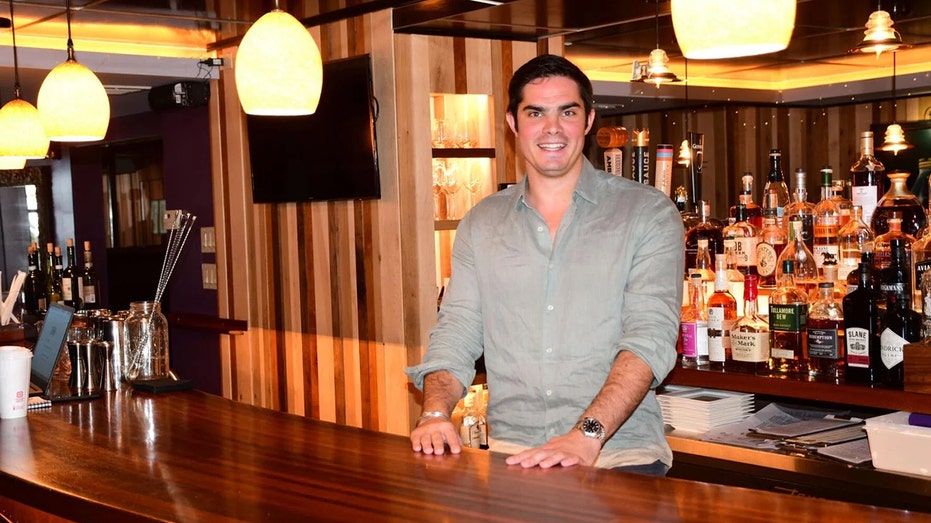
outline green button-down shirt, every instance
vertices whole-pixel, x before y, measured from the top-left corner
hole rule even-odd
[[[675,365],[682,288],[683,228],[680,216],[670,199],[654,188],[598,171],[586,160],[571,203],[553,241],[544,218],[525,201],[526,182],[484,198],[459,224],[452,253],[452,273],[423,363],[406,371],[420,389],[427,373],[446,368],[465,386],[474,379],[474,362],[484,351],[489,393],[487,416],[491,436],[497,440],[529,446],[541,445],[554,436],[568,432],[601,388],[619,351],[632,351],[651,368],[657,385]],[[664,437],[661,412],[652,390],[623,426],[606,443],[604,449],[645,449],[657,459],[671,465],[671,453]]]

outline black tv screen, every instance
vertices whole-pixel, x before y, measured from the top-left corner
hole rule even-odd
[[[370,56],[366,54],[324,63],[322,92],[316,112],[308,116],[265,116],[247,115],[247,129],[252,177],[253,199],[255,203],[298,202],[332,200],[375,199],[380,198],[380,189],[375,130],[376,104],[373,92]]]

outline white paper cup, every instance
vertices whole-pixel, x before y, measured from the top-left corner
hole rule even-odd
[[[0,350],[0,419],[6,419],[21,418],[26,416],[28,403],[32,353],[29,349],[17,346],[2,346]]]

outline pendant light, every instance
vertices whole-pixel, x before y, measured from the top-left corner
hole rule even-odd
[[[660,48],[659,41],[659,0],[655,0],[656,8],[655,20],[656,48],[650,54],[646,74],[635,80],[640,82],[654,84],[658,89],[662,84],[682,81],[675,74],[670,71],[667,65],[669,60],[666,52]]]
[[[686,109],[685,118],[685,128],[686,138],[680,144],[677,163],[681,166],[688,167],[691,162],[691,147],[687,138],[688,134],[690,110],[689,101],[688,78],[688,60],[686,57],[685,62],[685,73],[686,77],[685,82],[685,105]]]
[[[20,170],[25,167],[26,159],[22,157],[4,156],[0,156],[0,170]]]
[[[261,17],[251,26],[242,39],[236,54],[234,65],[235,81],[240,102],[246,114],[278,116],[292,116],[313,114],[317,107],[322,87],[322,62],[319,50],[311,34],[297,19],[280,9],[276,0],[274,9]]]
[[[50,140],[64,142],[79,142],[100,140],[105,137],[109,122],[110,108],[108,96],[101,82],[91,70],[76,61],[71,33],[71,4],[70,0],[66,1],[66,12],[68,33],[67,46],[67,60],[58,65],[49,72],[39,89],[37,103],[40,116],[47,135]]]
[[[38,111],[32,104],[21,98],[21,90],[18,63],[18,52],[16,43],[13,1],[9,1],[10,12],[11,32],[14,62],[14,97],[0,109],[0,156],[10,165],[24,164],[19,167],[3,167],[7,168],[23,168],[26,159],[35,159],[44,158],[47,154],[49,146],[49,140],[42,125]]]
[[[852,53],[875,53],[877,58],[882,52],[886,51],[895,52],[896,50],[903,49],[910,46],[903,43],[900,34],[892,27],[894,23],[889,13],[883,10],[878,10],[871,13],[865,25],[866,29],[864,38],[858,45],[848,51]]]
[[[899,151],[912,148],[914,146],[906,141],[902,127],[896,123],[897,102],[896,97],[896,52],[893,51],[892,97],[893,113],[893,122],[885,130],[884,142],[880,147],[881,150],[891,152],[896,156]]]
[[[787,47],[794,29],[796,9],[796,0],[731,0],[726,2],[719,0],[671,0],[671,11],[676,36],[683,55],[691,59],[715,59],[757,55],[781,51]]]

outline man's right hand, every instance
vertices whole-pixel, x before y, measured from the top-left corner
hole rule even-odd
[[[451,454],[457,454],[461,452],[462,444],[458,432],[452,422],[439,418],[433,419],[423,419],[421,423],[412,430],[410,437],[413,451],[428,454],[443,455],[447,444]]]

